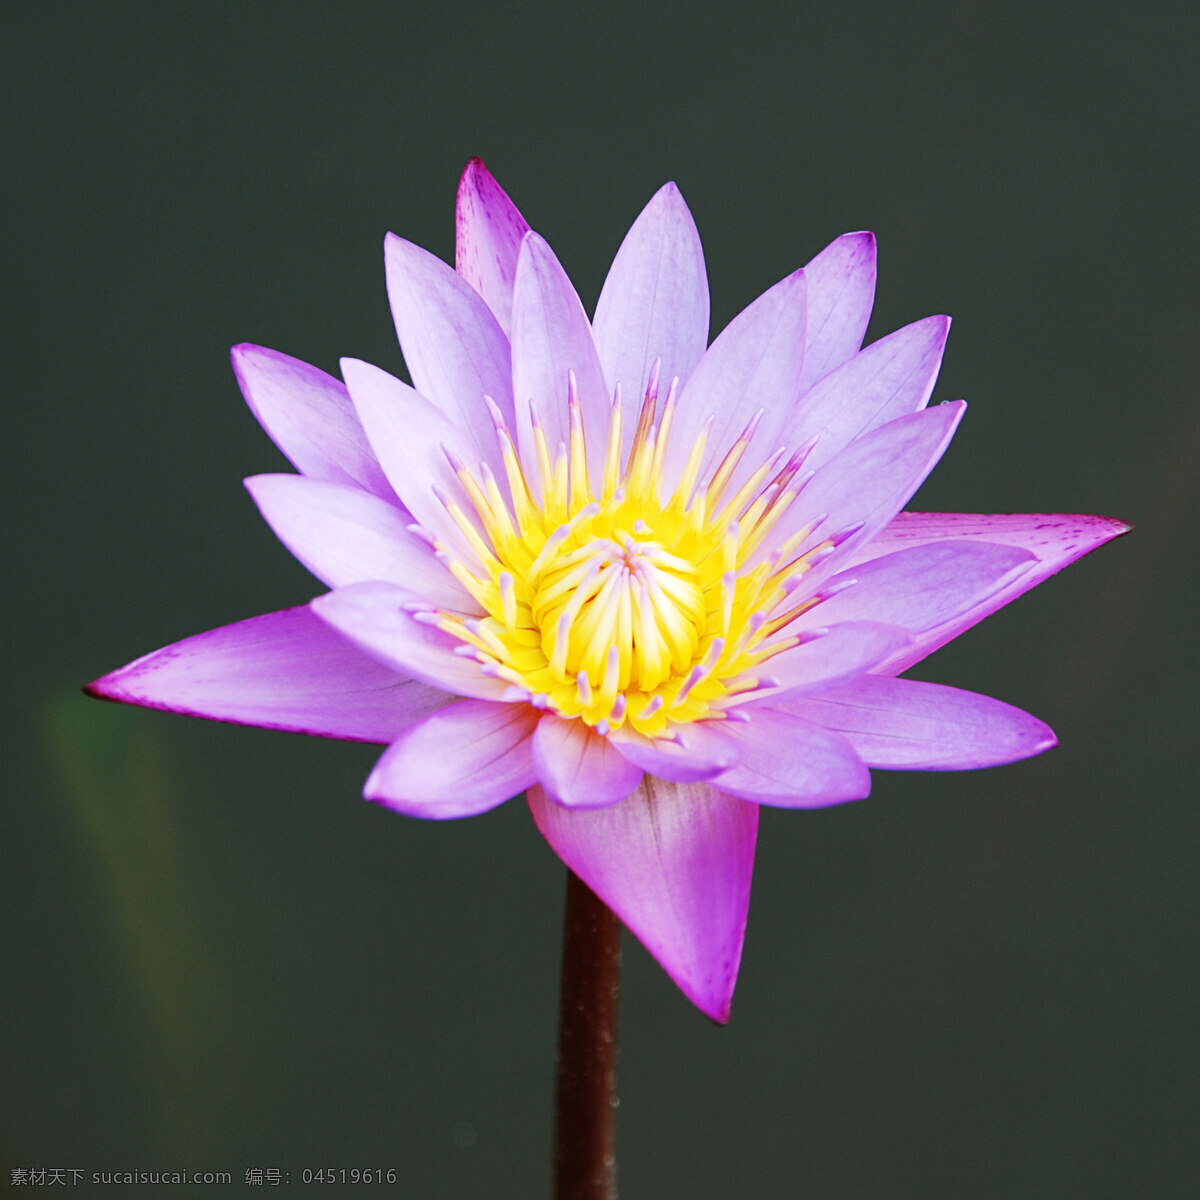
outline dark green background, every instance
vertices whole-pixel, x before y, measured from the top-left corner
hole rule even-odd
[[[622,1040],[621,1172],[625,1197],[1003,1198],[1199,1195],[1195,752],[1197,368],[1195,7],[984,2],[959,4],[613,5],[102,3],[11,7],[0,31],[5,147],[4,291],[6,652],[0,1160],[8,1167],[227,1170],[321,1167],[396,1167],[403,1197],[528,1197],[546,1194],[562,870],[517,802],[473,821],[423,825],[359,800],[374,749],[220,726],[84,701],[78,684],[184,634],[308,599],[318,589],[260,521],[239,479],[284,464],[241,402],[226,357],[231,343],[254,340],[332,369],[344,353],[402,370],[384,295],[380,239],[389,228],[450,258],[454,185],[468,155],[481,154],[593,303],[612,252],[646,198],[669,177],[684,190],[705,241],[716,330],[763,289],[846,229],[873,228],[882,248],[874,337],[934,311],[957,317],[937,397],[973,403],[955,444],[917,500],[926,509],[1104,512],[1140,526],[938,654],[921,672],[1024,705],[1057,728],[1063,747],[1029,763],[977,774],[878,774],[870,801],[811,814],[765,811],[746,953],[731,1026],[717,1030],[691,1008],[636,943],[627,941]]]

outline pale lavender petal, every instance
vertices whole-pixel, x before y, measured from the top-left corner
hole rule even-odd
[[[838,686],[877,666],[912,643],[912,634],[898,626],[868,621],[847,621],[830,627],[827,634],[783,652],[765,662],[758,669],[760,686],[772,689],[767,703],[774,705],[781,699],[816,694]]]
[[[1049,568],[1040,578],[1054,573],[1108,541],[1129,531],[1133,526],[1109,517],[1077,514],[1000,514],[932,513],[903,511],[854,557],[854,562],[865,561],[906,548],[951,540],[977,540],[1029,549]]]
[[[763,409],[753,443],[755,450],[746,456],[730,486],[734,487],[780,443],[784,423],[799,392],[804,349],[806,279],[799,270],[770,288],[737,316],[712,343],[679,397],[663,476],[668,490],[677,482],[696,439],[711,415],[714,419],[701,469],[702,480],[713,470],[756,414]]]
[[[403,509],[358,489],[296,475],[259,475],[244,481],[263,515],[282,542],[318,578],[332,588],[372,579],[398,584],[433,604],[483,616],[483,610],[434,555],[428,545],[408,530],[413,518]]]
[[[520,242],[530,227],[478,156],[468,162],[459,183],[456,207],[456,270],[483,297],[505,335],[510,334],[513,291]]]
[[[749,722],[729,722],[728,735],[737,742],[740,753],[738,765],[711,780],[711,786],[754,802],[783,807],[806,808],[821,807],[865,798],[870,792],[870,772],[847,738],[782,710],[753,708]]]
[[[869,767],[893,769],[949,770],[988,767],[1021,760],[1056,746],[1053,730],[1032,715],[993,698],[932,683],[873,676],[865,676],[841,689],[784,705],[785,710],[845,736]]]
[[[362,424],[396,492],[419,524],[435,536],[462,561],[477,562],[476,555],[434,490],[469,510],[469,502],[442,447],[447,447],[475,472],[480,461],[490,461],[493,470],[502,469],[496,449],[480,460],[478,448],[464,439],[463,432],[443,412],[410,387],[376,367],[355,359],[342,359],[342,369]]]
[[[501,680],[482,673],[479,661],[455,652],[464,645],[458,638],[419,618],[435,615],[421,611],[421,598],[390,583],[364,582],[337,589],[313,600],[310,607],[320,618],[376,660],[397,671],[454,694],[498,701],[507,687]]]
[[[701,242],[690,213],[674,182],[667,184],[656,193],[629,230],[610,268],[595,311],[593,334],[610,395],[619,382],[624,396],[635,402],[642,395],[654,360],[660,357],[663,392],[677,376],[682,387],[692,373],[708,345],[709,295]]]
[[[642,770],[622,756],[605,737],[598,735],[580,720],[566,720],[551,713],[541,717],[533,742],[533,755],[538,781],[550,797],[559,803],[573,808],[588,809],[603,807],[623,800],[636,789],[642,777]]]
[[[808,280],[808,315],[805,354],[802,377],[802,390],[806,390],[858,351],[866,331],[873,303],[876,277],[876,248],[874,236],[867,231],[842,235],[808,263],[804,270]]]
[[[826,589],[834,594],[797,619],[791,629],[796,631],[843,621],[865,620],[882,622],[920,633],[973,608],[1018,579],[1038,561],[1031,552],[1015,547],[977,541],[949,540],[899,551],[851,567],[830,579]]]
[[[511,420],[511,366],[509,340],[480,294],[442,260],[418,247],[389,233],[385,241],[385,261],[389,301],[397,333],[414,387],[442,410],[452,422],[473,433],[477,441],[486,442],[492,438],[492,425],[483,396],[490,396],[507,420]]]
[[[451,704],[403,733],[380,758],[363,789],[365,797],[407,815],[431,819],[449,819],[476,815],[495,807],[529,787],[536,780],[532,752],[532,737],[538,713],[527,705],[465,700]]]
[[[951,320],[946,316],[932,316],[905,327],[871,344],[829,373],[799,399],[787,425],[791,445],[801,445],[816,435],[817,441],[805,462],[805,469],[817,469],[857,437],[892,420],[926,407],[939,371]]]
[[[87,686],[88,693],[101,698],[215,720],[356,741],[386,743],[452,699],[448,694],[405,677],[369,658],[314,615],[306,606],[271,613],[208,631],[148,654]]]
[[[751,884],[758,819],[758,807],[700,784],[666,783],[646,775],[636,794],[619,804],[593,811],[571,810],[550,800],[538,786],[528,789],[528,800],[536,825],[560,858],[609,906],[702,1012],[721,1024],[728,1019],[742,951]]]
[[[913,645],[882,668],[889,675],[899,674],[983,619],[1058,571],[1108,541],[1129,531],[1132,526],[1108,517],[1060,514],[977,514],[900,512],[870,543],[863,545],[846,572],[853,575],[856,564],[904,548],[966,538],[1009,545],[1031,551],[1039,561],[999,590],[954,617],[918,635]]]
[[[807,543],[816,546],[819,541],[858,526],[857,531],[843,538],[829,556],[817,563],[805,578],[806,591],[845,565],[856,550],[882,530],[917,489],[944,452],[966,407],[963,401],[933,407],[897,419],[855,440],[815,474],[767,539],[758,557],[781,545],[788,538],[824,516],[816,537]]]
[[[527,234],[522,243],[515,284],[512,333],[513,387],[519,448],[525,464],[537,463],[528,403],[535,402],[553,461],[560,445],[569,445],[568,396],[568,373],[574,372],[585,433],[588,461],[597,472],[603,464],[611,410],[611,402],[587,317],[575,289],[547,243],[535,233]]]
[[[306,476],[357,486],[386,499],[395,495],[369,444],[344,385],[321,370],[292,357],[251,344],[236,345],[231,352],[233,366],[246,402],[265,430],[291,463]]]
[[[738,758],[737,745],[715,728],[713,722],[696,722],[676,729],[674,738],[648,738],[624,726],[609,737],[621,754],[642,769],[660,779],[680,783],[690,783],[706,780],[734,765]]]

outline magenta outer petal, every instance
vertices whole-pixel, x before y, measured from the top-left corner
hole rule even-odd
[[[801,808],[821,807],[865,798],[870,792],[870,773],[847,738],[782,710],[754,708],[749,722],[730,722],[728,733],[738,744],[741,755],[738,766],[716,777],[710,785],[745,799],[774,806]]]
[[[476,157],[468,162],[459,183],[456,206],[456,270],[483,297],[506,337],[510,334],[513,289],[521,240],[530,227],[480,159]]]
[[[232,363],[246,402],[265,430],[291,463],[306,476],[360,487],[382,498],[393,499],[394,493],[369,444],[344,385],[318,368],[286,355],[250,344],[235,345],[231,352]]]
[[[509,340],[479,293],[444,262],[422,249],[389,233],[385,241],[385,261],[389,299],[398,337],[414,387],[442,410],[452,422],[465,429],[475,429],[479,437],[491,437],[491,423],[482,397],[491,396],[507,419],[511,420],[511,365]]]
[[[199,634],[145,656],[87,686],[88,693],[101,698],[215,720],[356,741],[386,743],[452,699],[448,694],[404,677],[370,659],[318,619],[306,606],[263,615]]]
[[[911,633],[897,626],[868,621],[849,621],[829,627],[829,634],[787,650],[763,663],[760,686],[776,689],[765,702],[773,705],[780,699],[816,694],[838,686],[875,667],[912,642]]]
[[[843,688],[816,697],[783,705],[785,710],[845,736],[869,767],[893,769],[949,770],[989,767],[1027,758],[1056,746],[1055,734],[1047,725],[1024,711],[989,697],[932,683],[871,676],[866,676]]]
[[[482,454],[478,446],[436,406],[405,384],[376,367],[355,359],[342,359],[342,369],[361,421],[396,491],[417,522],[463,560],[477,562],[476,555],[433,489],[469,509],[469,502],[442,447],[450,448],[477,477]],[[503,469],[494,441],[491,453],[481,459],[489,462],[495,472]]]
[[[829,373],[799,399],[786,427],[791,445],[801,445],[816,435],[817,442],[805,462],[805,469],[817,469],[857,437],[897,418],[925,407],[935,385],[951,323],[949,317],[933,316],[903,328],[875,342]]]
[[[709,294],[701,242],[690,213],[674,183],[668,183],[656,193],[631,227],[613,261],[596,307],[592,330],[610,395],[619,382],[624,397],[635,402],[643,393],[654,359],[661,358],[661,387],[664,394],[674,377],[684,385],[707,347],[709,320]]]
[[[869,620],[900,626],[917,634],[969,610],[1019,578],[1038,560],[1031,552],[1015,547],[975,541],[950,540],[912,547],[852,567],[829,580],[830,591],[850,580],[856,581],[800,617],[791,628],[798,630],[844,621]]]
[[[636,794],[617,805],[594,811],[571,810],[551,801],[538,786],[528,790],[528,800],[536,825],[560,858],[616,913],[695,1005],[715,1022],[727,1022],[741,957],[748,909],[758,818],[758,807],[700,784],[671,784],[646,776]]]
[[[713,722],[696,722],[676,730],[677,741],[660,738],[651,739],[625,727],[610,736],[613,744],[622,755],[642,769],[662,780],[680,783],[690,783],[706,780],[733,766],[739,758],[738,746],[715,728]]]
[[[282,542],[316,577],[332,588],[372,580],[395,583],[418,594],[431,603],[482,616],[484,611],[434,556],[427,544],[408,531],[413,517],[403,509],[359,489],[294,475],[259,475],[244,481],[263,515]]]
[[[606,738],[595,733],[580,720],[566,720],[552,714],[545,714],[539,721],[533,743],[533,754],[538,780],[549,796],[559,803],[574,808],[589,809],[607,806],[623,800],[636,789],[642,778],[643,771],[620,754]]]
[[[501,681],[483,674],[477,662],[454,652],[464,643],[434,626],[415,619],[422,614],[409,611],[408,605],[429,608],[420,598],[390,583],[363,582],[337,589],[312,601],[309,607],[323,620],[366,653],[392,669],[452,693],[487,700],[499,700],[506,687]]]
[[[783,425],[800,391],[800,376],[804,353],[806,278],[800,270],[777,283],[734,318],[713,342],[680,395],[667,454],[664,482],[668,489],[675,485],[696,439],[710,416],[715,417],[699,477],[706,479],[758,411],[764,410],[752,443],[755,447],[732,477],[730,487],[735,489],[762,459],[775,450],[784,434]]]
[[[806,390],[858,351],[865,333],[873,304],[876,276],[876,248],[874,236],[867,231],[841,235],[803,268],[808,281],[808,314],[805,357],[801,382],[802,390]]]
[[[872,542],[862,547],[847,569],[853,575],[855,564],[905,548],[955,539],[973,539],[1023,548],[1038,556],[1038,563],[999,590],[954,618],[919,634],[914,644],[880,669],[891,676],[905,670],[1032,587],[1104,543],[1129,531],[1131,525],[1103,516],[1056,514],[1001,514],[997,515],[901,512]]]
[[[861,527],[805,576],[806,589],[810,590],[849,561],[858,547],[870,541],[886,525],[913,494],[943,454],[966,407],[961,401],[926,409],[895,420],[855,440],[815,474],[758,552],[759,558],[824,514],[817,536],[808,540],[813,547],[822,539],[861,523]]]
[[[402,734],[381,757],[364,787],[364,796],[407,815],[431,819],[449,819],[476,815],[499,805],[531,785],[535,779],[531,746],[538,714],[527,705],[465,700],[450,705]]]
[[[560,445],[569,445],[568,403],[568,371],[574,371],[586,438],[587,456],[594,472],[602,469],[612,404],[587,318],[575,289],[547,243],[535,233],[526,234],[522,244],[515,283],[512,333],[513,389],[520,454],[527,465],[537,463],[528,403],[534,400],[545,431],[552,462]]]

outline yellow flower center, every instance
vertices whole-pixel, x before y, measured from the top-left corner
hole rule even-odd
[[[573,551],[556,553],[538,578],[531,599],[531,618],[541,633],[541,645],[549,664],[567,677],[576,678],[581,670],[594,680],[602,680],[610,648],[616,648],[619,665],[618,688],[623,691],[635,686],[648,694],[691,664],[708,622],[698,571],[690,562],[671,554],[654,542],[635,540],[631,533],[619,529],[614,537],[599,537]]]
[[[674,411],[673,386],[656,426],[657,385],[653,374],[627,460],[621,469],[622,409],[614,403],[599,492],[590,483],[581,412],[570,380],[570,442],[552,463],[543,430],[534,416],[535,470],[528,473],[497,409],[491,411],[501,445],[511,503],[485,463],[476,479],[463,462],[450,458],[472,510],[448,498],[445,505],[479,560],[468,567],[436,543],[441,560],[485,610],[481,619],[440,611],[434,623],[459,639],[484,672],[510,683],[509,697],[583,721],[604,734],[625,724],[648,736],[669,736],[678,725],[726,717],[739,704],[772,683],[763,663],[804,640],[784,628],[823,598],[816,594],[795,605],[788,598],[810,566],[853,531],[845,530],[803,551],[822,517],[797,532],[767,555],[756,552],[808,479],[799,472],[810,445],[785,460],[782,451],[756,469],[730,499],[723,496],[753,434],[753,420],[705,484],[695,487],[709,432],[702,430],[672,493],[660,496],[666,448]]]

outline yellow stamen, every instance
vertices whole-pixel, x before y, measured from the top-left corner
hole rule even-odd
[[[553,456],[535,406],[530,404],[532,468],[522,458],[498,408],[489,402],[508,494],[485,463],[474,470],[446,451],[467,503],[440,497],[474,557],[453,555],[431,538],[438,559],[486,613],[482,618],[425,608],[413,615],[458,639],[461,653],[479,662],[482,671],[510,685],[504,697],[582,721],[604,735],[626,725],[647,737],[680,739],[679,731],[693,721],[725,719],[730,701],[752,699],[770,683],[761,665],[811,634],[785,634],[786,627],[821,600],[803,589],[807,571],[855,531],[843,530],[806,549],[824,514],[765,554],[761,550],[808,480],[797,475],[809,447],[802,448],[779,469],[782,450],[751,471],[730,497],[721,502],[751,443],[761,412],[750,421],[705,481],[701,477],[714,420],[704,421],[669,498],[662,488],[677,411],[677,380],[672,380],[656,424],[660,363],[650,373],[627,456],[622,456],[623,412],[619,389],[610,408],[603,463],[588,463],[584,413],[574,372],[567,377],[568,437]]]

